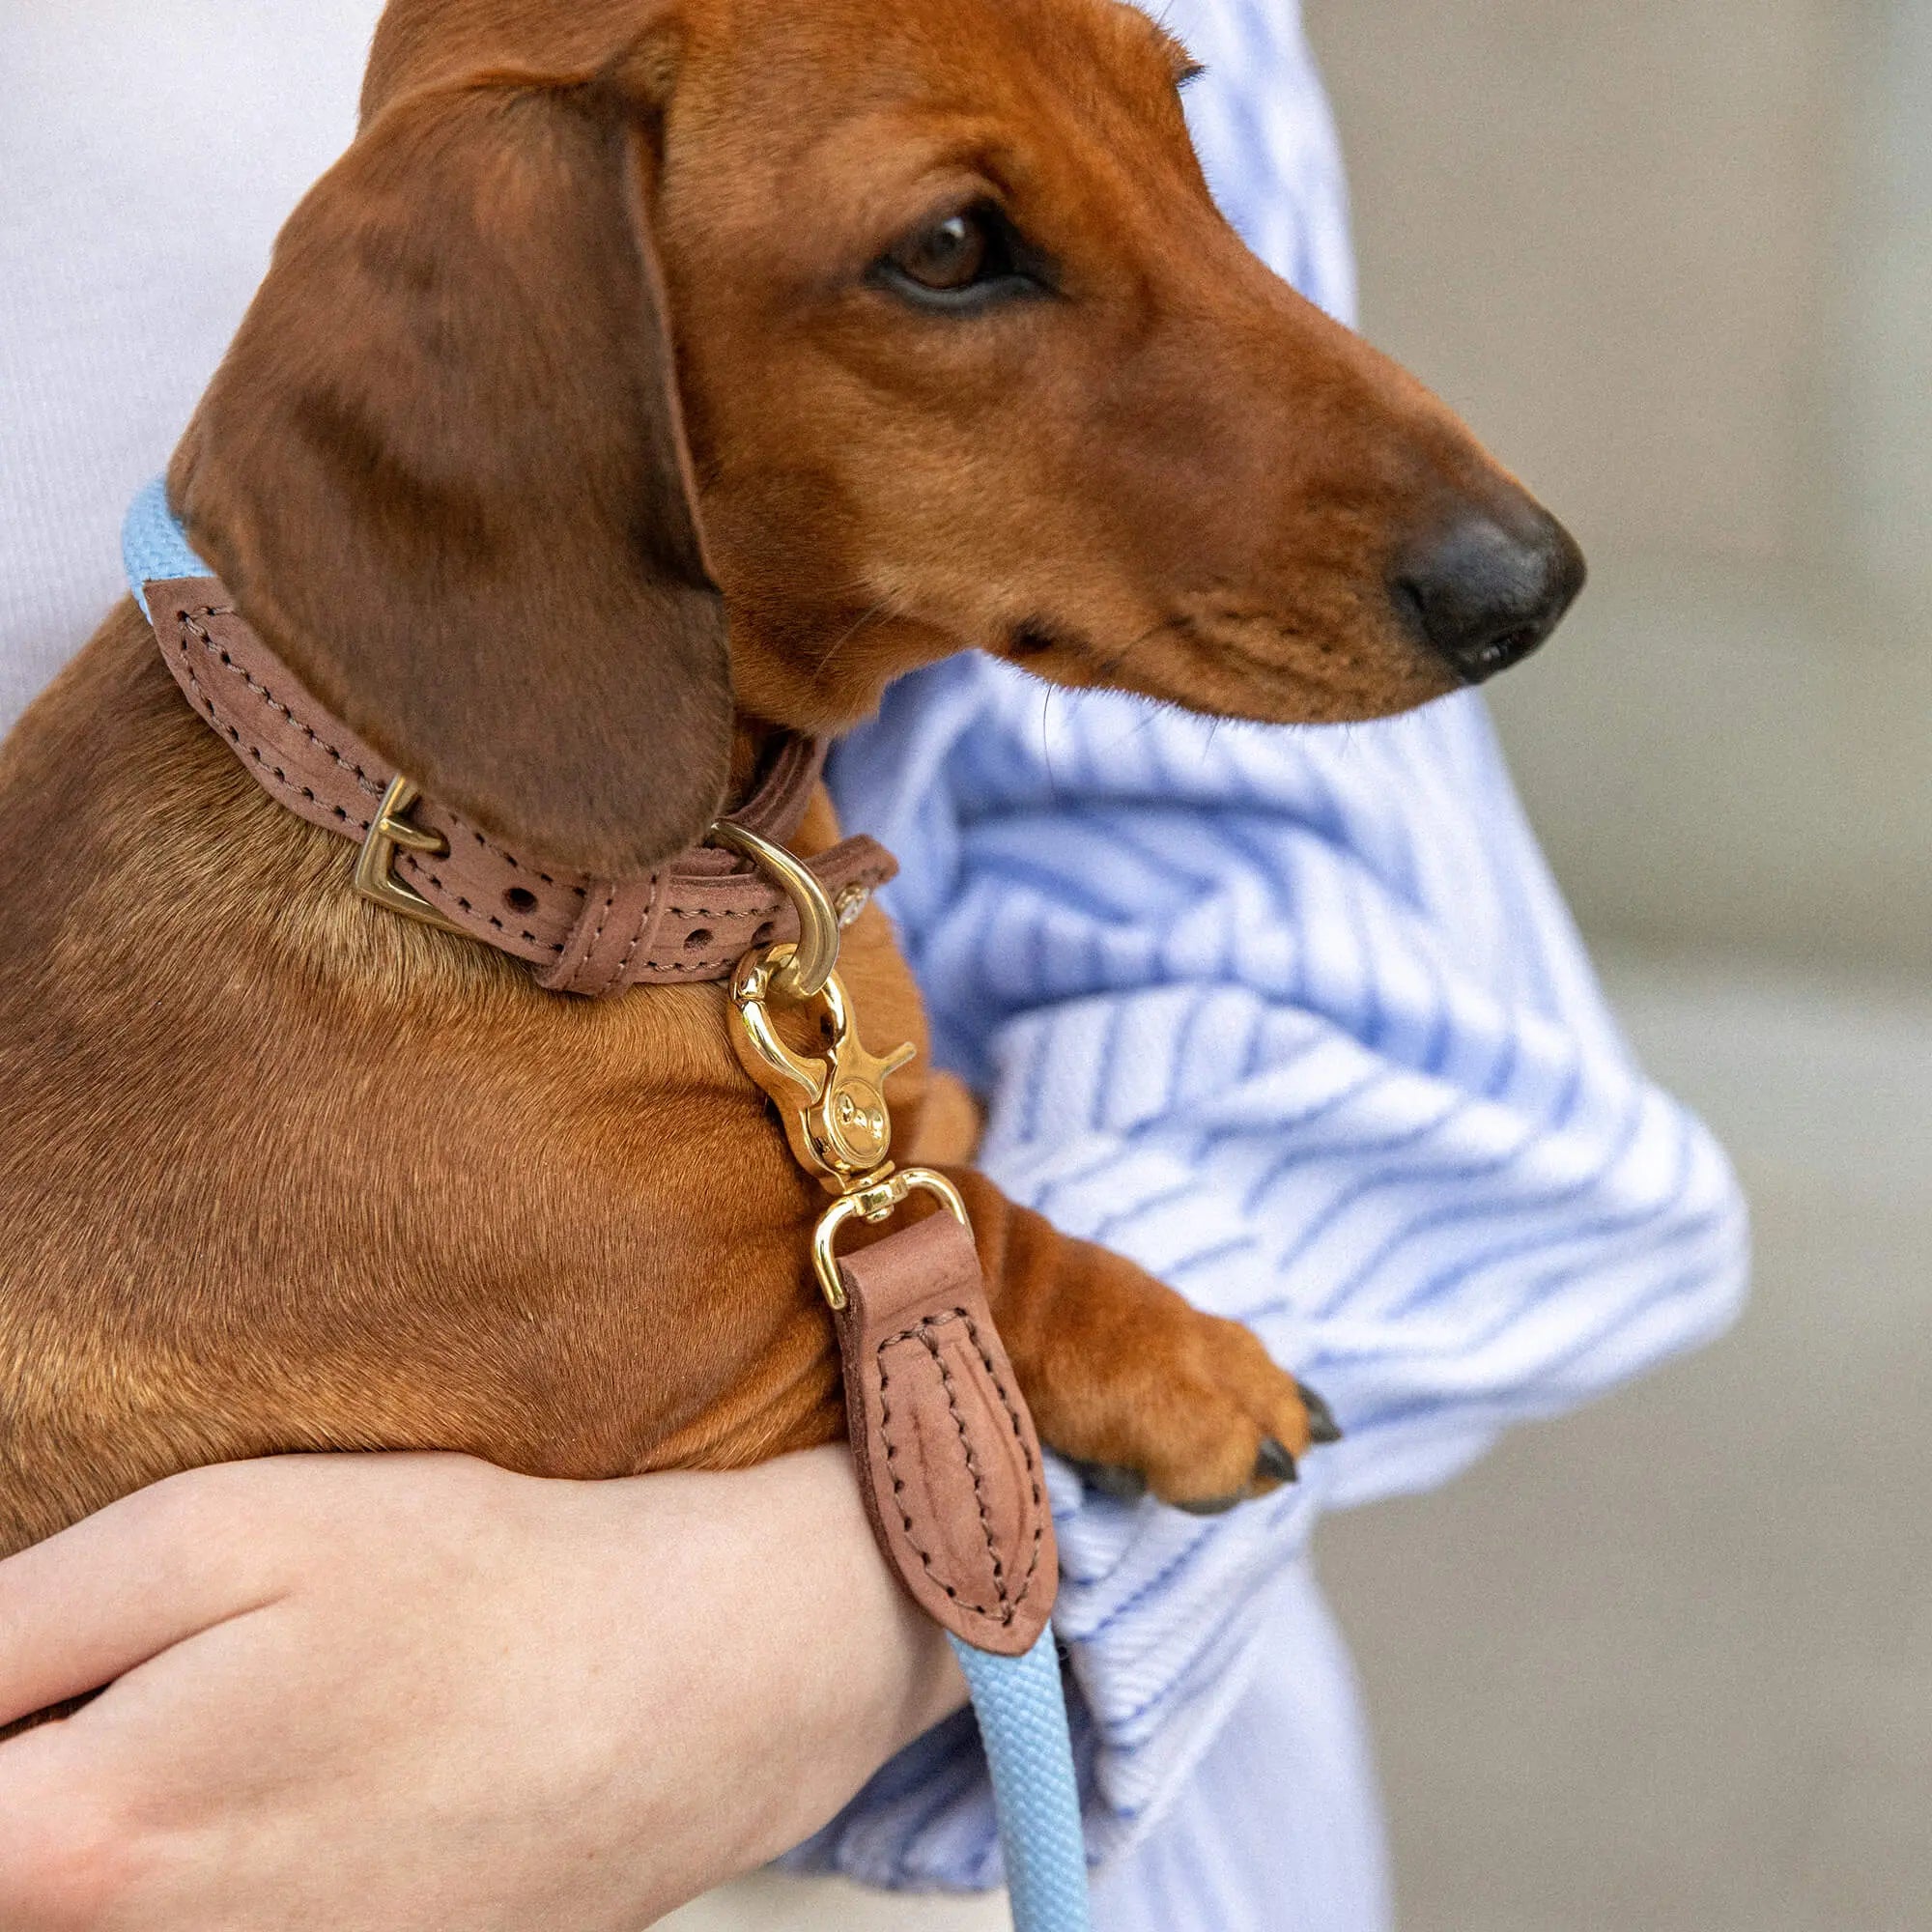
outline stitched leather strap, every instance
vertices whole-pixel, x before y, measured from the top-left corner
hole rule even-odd
[[[839,1264],[848,1304],[838,1315],[850,1438],[874,1533],[915,1601],[941,1625],[975,1648],[1004,1656],[1026,1654],[1045,1629],[1058,1589],[1058,1557],[1037,1436],[990,1315],[973,1236],[949,1214],[935,1213]]]
[[[643,881],[603,881],[542,867],[511,851],[427,797],[412,810],[411,822],[448,840],[447,858],[398,851],[395,874],[466,933],[536,966],[546,988],[599,997],[633,984],[721,980],[753,944],[797,936],[797,917],[781,891],[729,853],[710,846],[693,847]],[[150,611],[164,659],[182,690],[269,793],[308,821],[359,842],[365,836],[395,771],[315,700],[235,610],[218,580],[193,577],[147,583]],[[823,763],[823,744],[794,737],[782,746],[752,799],[731,817],[781,843],[796,833]],[[875,888],[896,870],[891,855],[870,838],[856,837],[811,859],[810,867],[834,898],[850,887]]]

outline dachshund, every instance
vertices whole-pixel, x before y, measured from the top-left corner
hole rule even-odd
[[[1139,10],[1102,0],[392,0],[374,40],[356,139],[303,201],[171,465],[170,498],[237,611],[309,693],[467,825],[561,874],[645,879],[749,794],[778,745],[850,728],[901,672],[970,647],[1063,686],[1112,686],[1208,715],[1295,724],[1382,717],[1489,676],[1544,640],[1582,582],[1577,546],[1437,399],[1264,268],[1215,210],[1182,117],[1187,51]],[[0,1553],[185,1466],[283,1451],[440,1448],[554,1478],[745,1465],[844,1432],[833,1326],[807,1253],[820,1195],[735,1055],[715,980],[567,998],[504,951],[375,908],[351,889],[343,843],[279,804],[178,691],[139,608],[124,602],[0,752]],[[893,1107],[923,1152],[945,1112],[995,1316],[1045,1442],[1179,1505],[1208,1510],[1274,1487],[1330,1424],[1244,1327],[1203,1315],[1129,1261],[1061,1234],[972,1171],[959,1103],[916,1062],[892,1077]],[[840,972],[870,1037],[926,1044],[918,994],[882,912],[868,904],[846,932]],[[807,856],[841,839],[821,789],[792,841]]]

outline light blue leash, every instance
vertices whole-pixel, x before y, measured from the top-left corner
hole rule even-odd
[[[950,1636],[967,1682],[987,1758],[1015,1932],[1091,1932],[1084,1840],[1063,1684],[1054,1637],[1050,1626],[1026,1655],[1016,1659],[986,1654]],[[147,582],[213,575],[193,550],[167,501],[164,479],[157,478],[137,495],[123,525],[123,557],[130,589],[147,615]]]
[[[996,1815],[1016,1932],[1091,1932],[1085,1850],[1062,1676],[1050,1625],[1029,1653],[1015,1660],[975,1650],[954,1635],[951,1638],[968,1683],[990,1771]]]

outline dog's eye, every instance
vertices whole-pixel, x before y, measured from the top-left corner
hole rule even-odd
[[[948,293],[959,291],[982,279],[994,249],[986,221],[976,210],[954,214],[907,238],[889,253],[887,261],[899,275],[924,289]]]
[[[982,302],[1043,286],[1038,266],[1022,261],[1022,246],[1005,215],[988,203],[929,221],[898,242],[875,266],[873,278],[891,291],[921,305],[950,311],[978,308]]]

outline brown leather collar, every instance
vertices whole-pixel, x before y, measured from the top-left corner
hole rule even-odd
[[[634,985],[723,980],[751,945],[796,936],[797,917],[783,892],[735,857],[711,845],[693,846],[644,880],[610,881],[542,867],[516,854],[434,801],[398,788],[398,774],[312,696],[239,614],[217,579],[201,577],[149,582],[146,593],[164,661],[190,703],[205,716],[265,790],[306,820],[364,846],[357,884],[394,909],[466,934],[534,965],[546,989],[599,997]],[[795,835],[820,773],[824,743],[795,737],[784,740],[750,801],[730,815],[733,821],[779,843]],[[878,843],[864,836],[845,840],[808,862],[841,912],[895,874],[895,863]]]

